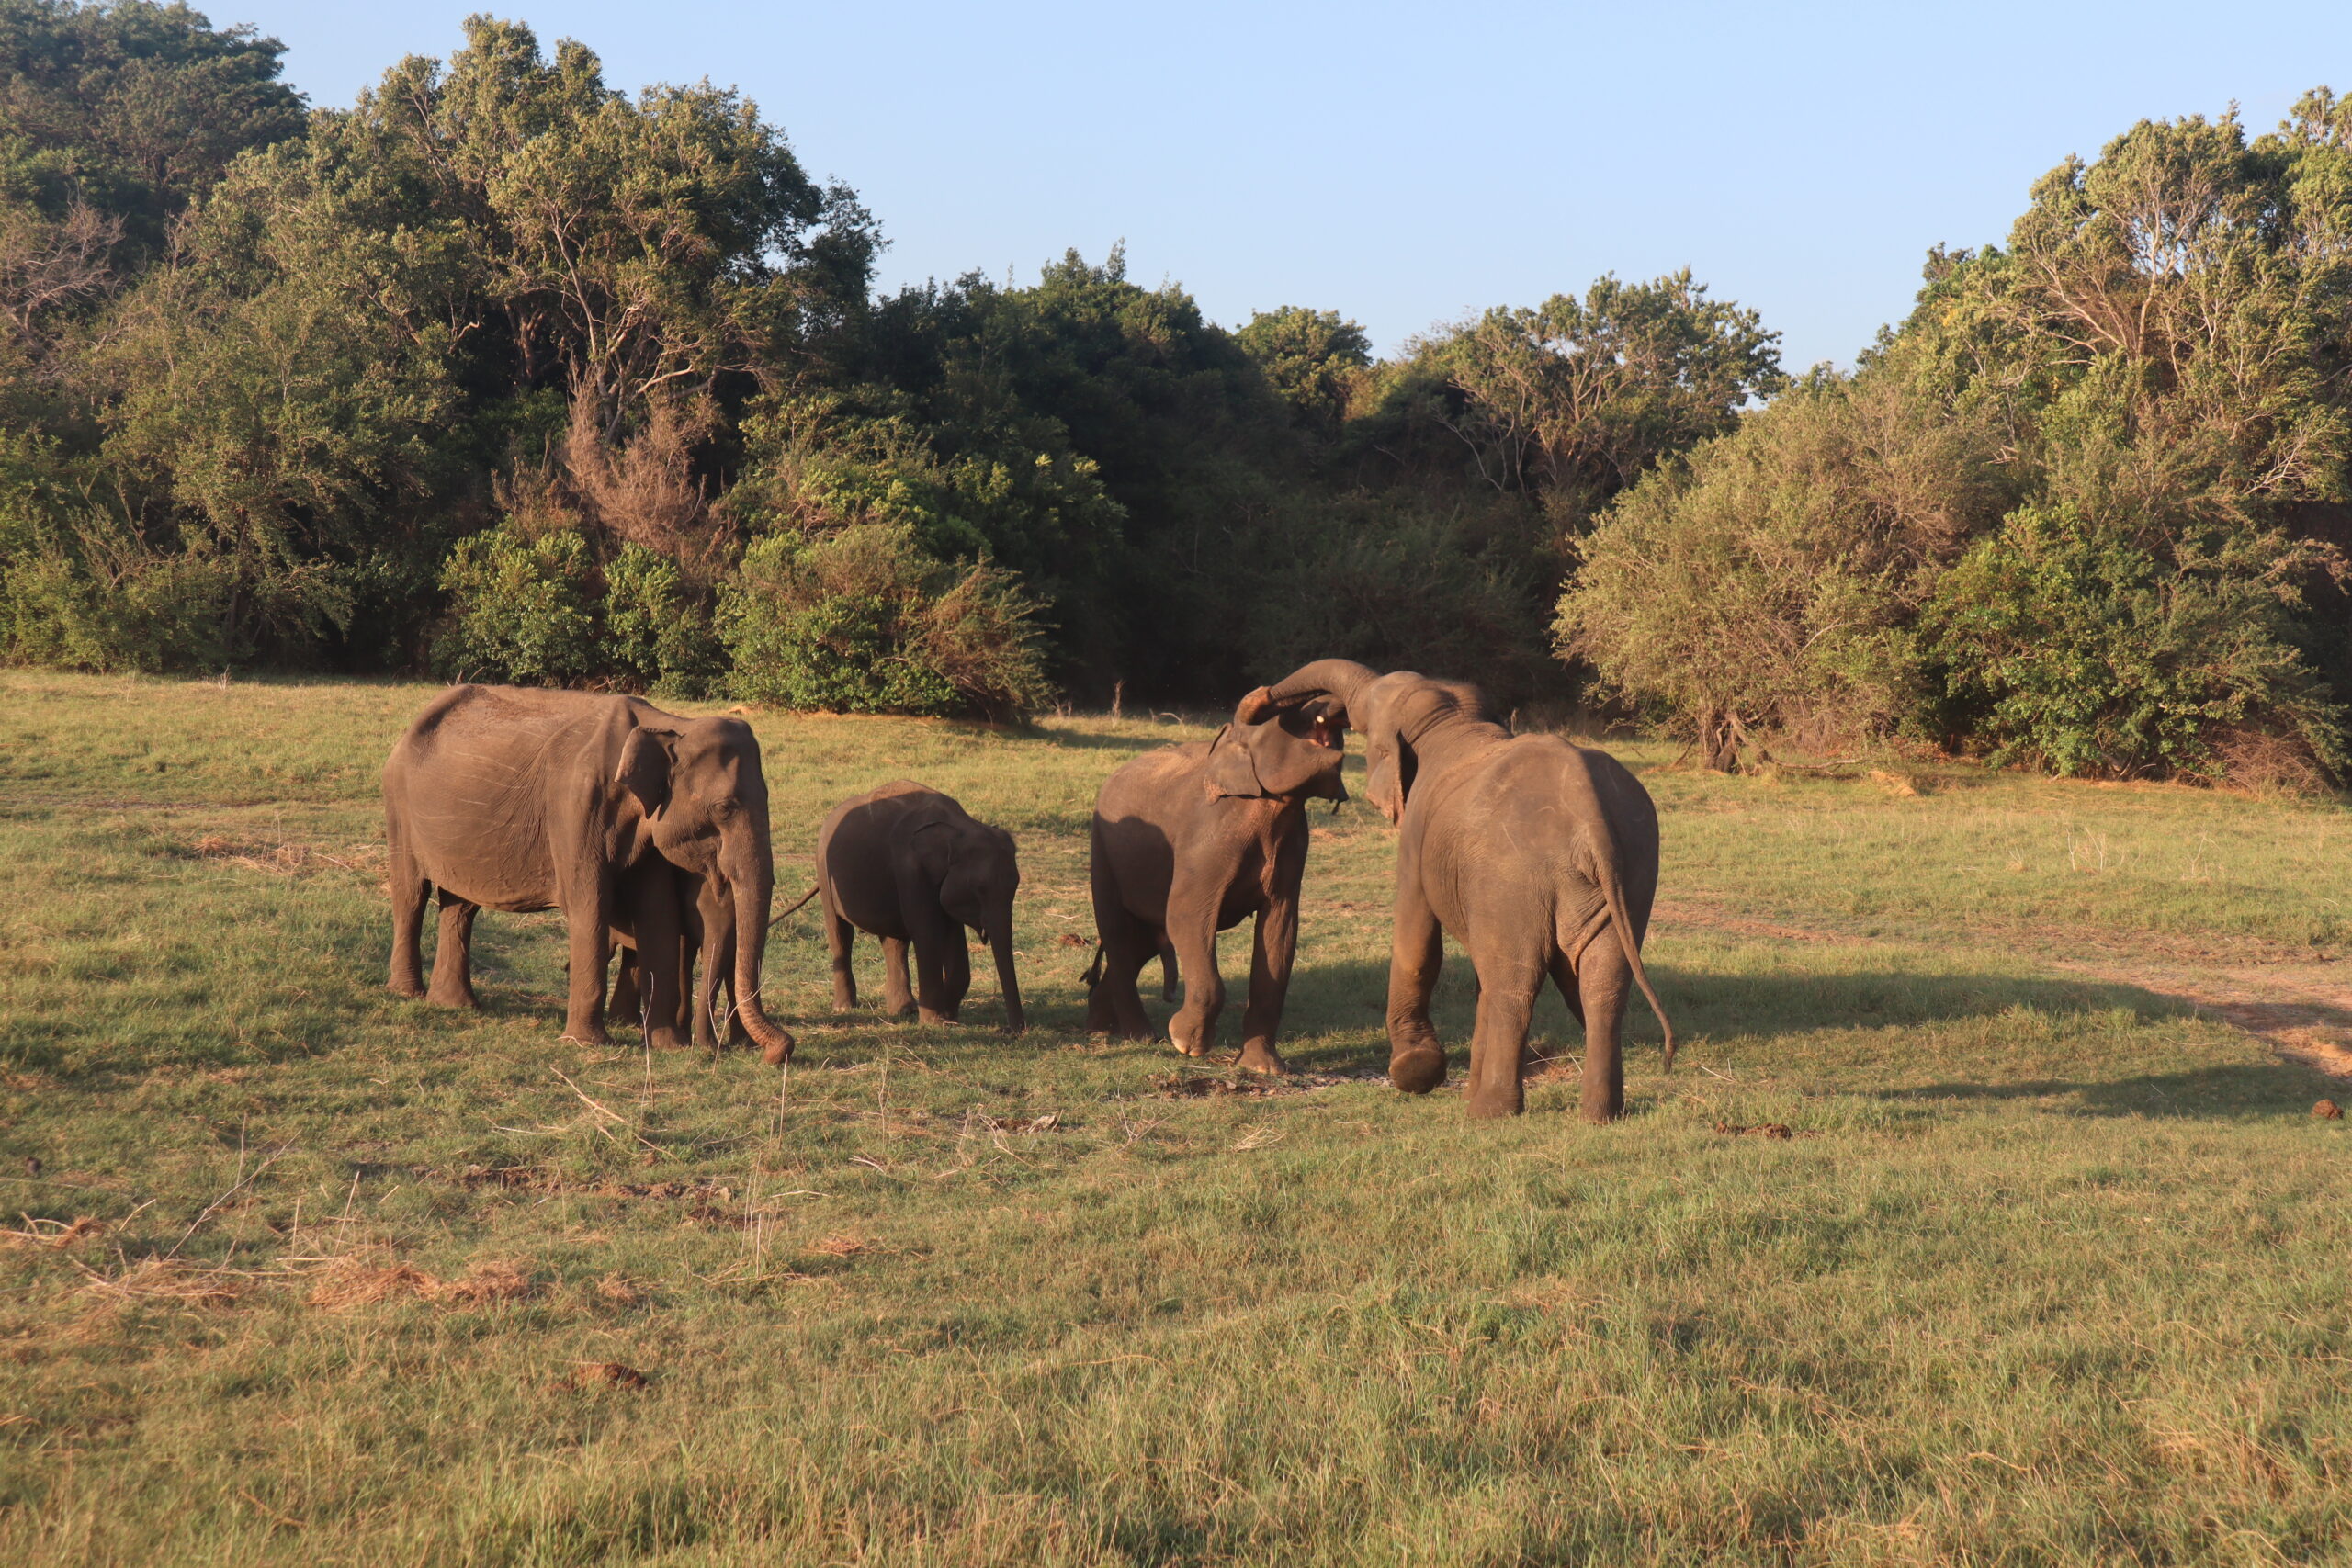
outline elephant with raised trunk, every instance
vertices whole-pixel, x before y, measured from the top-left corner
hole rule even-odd
[[[895,1019],[917,1011],[923,1023],[956,1023],[972,980],[965,929],[977,932],[992,949],[1004,1008],[1004,1031],[1017,1034],[1026,1028],[1014,960],[1012,908],[1020,880],[1015,844],[1009,833],[971,818],[953,797],[903,779],[839,804],[820,828],[818,873],[837,1010],[855,1007],[858,998],[850,949],[857,929],[879,937],[885,954],[884,1011]],[[910,987],[908,951],[913,947],[914,985]]]
[[[1169,1024],[1170,1038],[1185,1055],[1208,1055],[1225,998],[1216,954],[1216,934],[1254,916],[1252,962],[1239,1066],[1269,1075],[1285,1071],[1275,1043],[1295,950],[1299,894],[1309,842],[1305,803],[1311,798],[1345,801],[1341,779],[1346,722],[1338,704],[1317,701],[1277,705],[1261,691],[1245,699],[1213,740],[1164,747],[1134,759],[1111,775],[1100,791],[1092,820],[1090,870],[1100,947],[1090,979],[1089,1030],[1133,1039],[1151,1033],[1136,986],[1142,964],[1158,955],[1170,992],[1182,977],[1184,1001]]]
[[[1407,1092],[1426,1093],[1445,1080],[1446,1057],[1430,1022],[1430,1005],[1449,930],[1468,951],[1479,985],[1466,1105],[1474,1119],[1522,1111],[1521,1064],[1533,1006],[1548,976],[1586,1031],[1581,1111],[1586,1120],[1604,1123],[1623,1112],[1622,1025],[1632,987],[1638,987],[1665,1029],[1665,1066],[1672,1067],[1675,1033],[1647,976],[1639,953],[1657,884],[1659,840],[1657,812],[1643,785],[1609,754],[1547,735],[1516,736],[1488,717],[1477,687],[1403,671],[1382,675],[1347,660],[1312,662],[1265,691],[1269,700],[1290,703],[1327,693],[1345,704],[1350,722],[1367,738],[1367,797],[1400,831],[1387,1018],[1391,1082]]]
[[[683,1044],[683,931],[679,872],[717,880],[729,891],[737,1017],[771,1065],[788,1057],[793,1038],[768,1019],[761,998],[762,952],[774,885],[768,804],[757,739],[740,718],[683,718],[628,696],[461,685],[435,699],[397,742],[383,773],[394,928],[389,986],[396,993],[453,1006],[473,1006],[469,941],[477,911],[560,909],[567,920],[570,959],[565,1036],[585,1043],[605,1044],[604,992],[614,927],[626,921],[636,936],[649,1036],[655,1044]],[[429,993],[423,981],[420,939],[425,899],[438,890],[440,932]]]

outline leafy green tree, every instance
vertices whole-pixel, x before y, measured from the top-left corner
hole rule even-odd
[[[1267,379],[1303,421],[1320,433],[1335,434],[1345,417],[1351,389],[1360,384],[1372,363],[1369,339],[1360,324],[1342,319],[1337,311],[1287,306],[1270,312],[1254,312],[1250,321],[1234,334],[1236,344],[1258,364]]]
[[[132,0],[86,5],[79,0],[0,0],[0,197],[30,204],[50,220],[62,220],[78,205],[115,220],[148,253],[160,248],[168,221],[219,180],[238,153],[301,134],[306,119],[301,96],[278,81],[284,45],[245,26],[217,29],[187,5]]]

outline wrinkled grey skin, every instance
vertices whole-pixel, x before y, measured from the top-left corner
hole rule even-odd
[[[1017,1034],[1026,1029],[1014,958],[1012,910],[1020,881],[1016,847],[1009,833],[971,818],[953,797],[903,779],[839,804],[820,827],[818,850],[819,880],[837,1011],[858,1005],[850,949],[857,929],[879,937],[885,955],[884,1012],[896,1019],[915,1011],[924,1023],[956,1023],[971,982],[967,927],[990,945],[1005,1009],[1004,1032]],[[908,953],[911,944],[915,983],[910,987]]]
[[[1251,969],[1239,1066],[1262,1074],[1286,1071],[1274,1045],[1295,950],[1299,893],[1308,845],[1306,800],[1346,798],[1340,777],[1346,727],[1335,704],[1306,703],[1278,710],[1253,693],[1212,741],[1171,746],[1143,754],[1112,774],[1099,794],[1092,822],[1090,869],[1100,949],[1090,975],[1089,1031],[1145,1039],[1152,1032],[1137,993],[1136,977],[1145,962],[1160,957],[1166,994],[1172,997],[1182,974],[1184,1001],[1168,1026],[1172,1043],[1190,1056],[1208,1055],[1226,997],[1216,962],[1216,934],[1254,916]]]
[[[563,911],[570,939],[566,1036],[589,1044],[608,1043],[602,1014],[613,927],[629,921],[640,951],[646,1017],[653,1043],[682,1044],[684,928],[676,873],[718,879],[729,891],[736,930],[764,933],[774,883],[767,800],[757,740],[741,719],[673,716],[635,697],[465,685],[437,696],[397,742],[383,773],[394,929],[389,983],[394,992],[454,1006],[476,1006],[469,973],[470,928],[480,908]],[[770,1064],[786,1059],[793,1039],[767,1018],[760,996],[761,943],[746,940],[732,953],[738,1016]],[[438,890],[441,934],[429,993],[423,983],[420,939],[424,901]]]
[[[1675,1035],[1643,967],[1639,951],[1657,887],[1659,837],[1655,806],[1636,779],[1606,753],[1547,735],[1515,736],[1487,717],[1476,687],[1402,671],[1383,675],[1346,660],[1310,663],[1267,690],[1278,703],[1327,693],[1340,699],[1367,742],[1367,797],[1400,830],[1388,1011],[1392,1083],[1407,1092],[1426,1093],[1445,1080],[1447,1063],[1429,1014],[1447,931],[1467,949],[1480,986],[1466,1100],[1472,1118],[1509,1116],[1522,1111],[1521,1063],[1533,1005],[1547,976],[1586,1030],[1581,1111],[1586,1121],[1608,1122],[1623,1112],[1622,1022],[1632,989],[1637,986],[1666,1029],[1665,1064],[1673,1063]]]
[[[721,875],[699,876],[681,871],[676,873],[676,897],[682,919],[681,998],[689,1004],[678,1026],[689,1030],[695,1045],[714,1051],[721,1048],[721,1028],[729,1045],[746,1043],[750,1037],[734,1010],[734,917],[732,890]],[[616,971],[606,1018],[634,1030],[651,1027],[637,960],[634,914],[625,906],[613,932]]]

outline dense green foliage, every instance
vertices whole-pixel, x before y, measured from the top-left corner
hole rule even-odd
[[[849,188],[815,182],[755,105],[709,85],[616,92],[585,48],[481,17],[447,60],[405,59],[348,107],[308,108],[277,79],[279,44],[152,1],[0,0],[0,656],[18,662],[159,671],[259,664],[620,686],[861,710],[1015,716],[1055,701],[1220,702],[1265,675],[1326,654],[1477,678],[1501,702],[1620,695],[1685,729],[1721,767],[1760,741],[1928,743],[2081,773],[2228,775],[2293,784],[2343,776],[2352,703],[2352,109],[2320,89],[2274,134],[2249,138],[2233,118],[2147,123],[2041,180],[2006,247],[1933,253],[1916,310],[1845,375],[1781,376],[1776,334],[1683,273],[1482,311],[1376,359],[1363,329],[1332,310],[1286,305],[1225,330],[1179,286],[1131,282],[1124,255],[1063,257],[1026,284],[973,275],[882,296],[871,280],[881,229]]]
[[[2141,123],[2088,163],[2071,158],[2040,182],[2006,249],[1934,254],[1917,310],[1847,380],[1825,378],[1634,487],[1594,531],[1555,623],[1564,647],[1617,686],[1668,708],[1724,762],[1753,730],[1913,737],[2081,773],[2341,777],[2352,681],[2343,586],[2352,405],[2352,111],[2324,88],[2308,96],[2276,133],[2249,139],[2233,118]]]
[[[615,92],[588,51],[481,17],[448,60],[406,59],[349,107],[305,109],[276,78],[280,46],[173,6],[4,0],[0,17],[0,303],[12,327],[0,374],[12,443],[0,463],[0,652],[17,661],[145,671],[271,664],[729,692],[770,701],[913,712],[1021,713],[1053,697],[1228,700],[1236,685],[1325,651],[1479,673],[1507,699],[1571,689],[1541,635],[1568,532],[1659,457],[1728,428],[1744,400],[1776,385],[1772,336],[1683,276],[1486,314],[1376,365],[1363,330],[1332,311],[1287,307],[1226,332],[1180,288],[1131,283],[1121,254],[1051,264],[1028,286],[969,276],[877,298],[870,279],[880,231],[849,189],[819,186],[751,103],[707,85]]]

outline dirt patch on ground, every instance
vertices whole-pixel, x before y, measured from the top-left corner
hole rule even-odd
[[[1999,927],[1967,928],[1965,941],[2025,954],[2061,973],[2134,987],[2222,1020],[2260,1040],[2283,1058],[2331,1076],[2352,1078],[2352,963],[2321,962],[2282,944],[2241,942],[2207,945],[2164,936],[2057,931],[2003,922]],[[1739,916],[1712,899],[1660,899],[1654,912],[1658,924],[1803,942],[1878,946],[1883,941],[1851,932],[1793,926]]]

